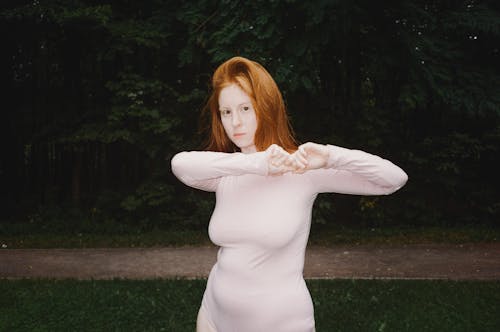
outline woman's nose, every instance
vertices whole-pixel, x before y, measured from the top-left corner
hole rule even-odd
[[[232,115],[232,125],[235,127],[240,125],[241,124],[241,120],[239,112],[233,112]]]

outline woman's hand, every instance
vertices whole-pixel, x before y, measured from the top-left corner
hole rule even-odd
[[[306,160],[300,156],[295,156],[290,154],[277,144],[271,144],[266,151],[268,154],[268,169],[270,175],[281,175],[288,172],[302,172],[306,167]]]
[[[290,154],[278,145],[274,144],[269,147],[266,151],[268,152],[268,167],[270,175],[281,175],[288,172],[292,172],[300,174],[308,170],[323,168],[327,165],[329,154],[329,150],[325,145],[309,142],[299,146],[297,151],[292,154]]]
[[[295,173],[302,173],[308,170],[323,168],[327,165],[329,157],[329,151],[326,145],[319,144],[311,142],[302,144],[298,148],[298,150],[293,153],[292,156],[296,160],[307,166],[302,169],[295,170]]]

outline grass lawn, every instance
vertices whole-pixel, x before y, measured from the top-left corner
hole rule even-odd
[[[0,331],[194,331],[196,315],[207,280],[148,280],[144,281],[122,280],[101,281],[51,280],[0,280]],[[346,331],[500,331],[500,281],[482,282],[375,280],[307,280],[308,286],[314,301],[317,332]]]
[[[163,229],[144,231],[137,231],[132,228],[122,232],[116,232],[108,231],[100,233],[98,231],[88,232],[69,229],[63,229],[53,233],[50,229],[43,230],[17,225],[15,229],[9,228],[7,224],[0,228],[0,247],[9,248],[84,248],[107,247],[143,247],[166,246],[211,245],[206,229],[201,230]],[[495,242],[500,241],[500,228],[481,226],[441,227],[394,227],[374,228],[352,227],[353,228],[318,225],[312,225],[309,241],[309,245],[322,245],[327,246],[339,244],[382,244],[395,245],[417,243],[462,243]]]

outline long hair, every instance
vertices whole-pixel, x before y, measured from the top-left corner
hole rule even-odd
[[[256,113],[257,125],[254,141],[257,151],[264,151],[272,144],[277,144],[290,152],[297,149],[297,143],[294,137],[292,128],[288,119],[282,95],[277,85],[265,68],[258,63],[242,57],[233,57],[222,64],[217,68],[212,77],[212,91],[204,110],[205,115],[209,120],[208,132],[209,136],[205,150],[224,152],[233,152],[238,151],[238,147],[227,137],[221,121],[218,101],[221,90],[234,83],[249,96]]]

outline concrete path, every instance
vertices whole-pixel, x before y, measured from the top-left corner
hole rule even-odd
[[[445,245],[435,244],[428,245],[384,246],[365,245],[361,246],[309,247],[306,253],[306,261],[304,271],[305,278],[386,278],[409,279],[500,280],[500,243],[484,244]],[[217,247],[180,247],[178,248],[158,248],[74,249],[0,249],[0,278],[61,278],[94,279],[128,278],[133,279],[168,278],[203,278],[207,276],[216,259]]]

